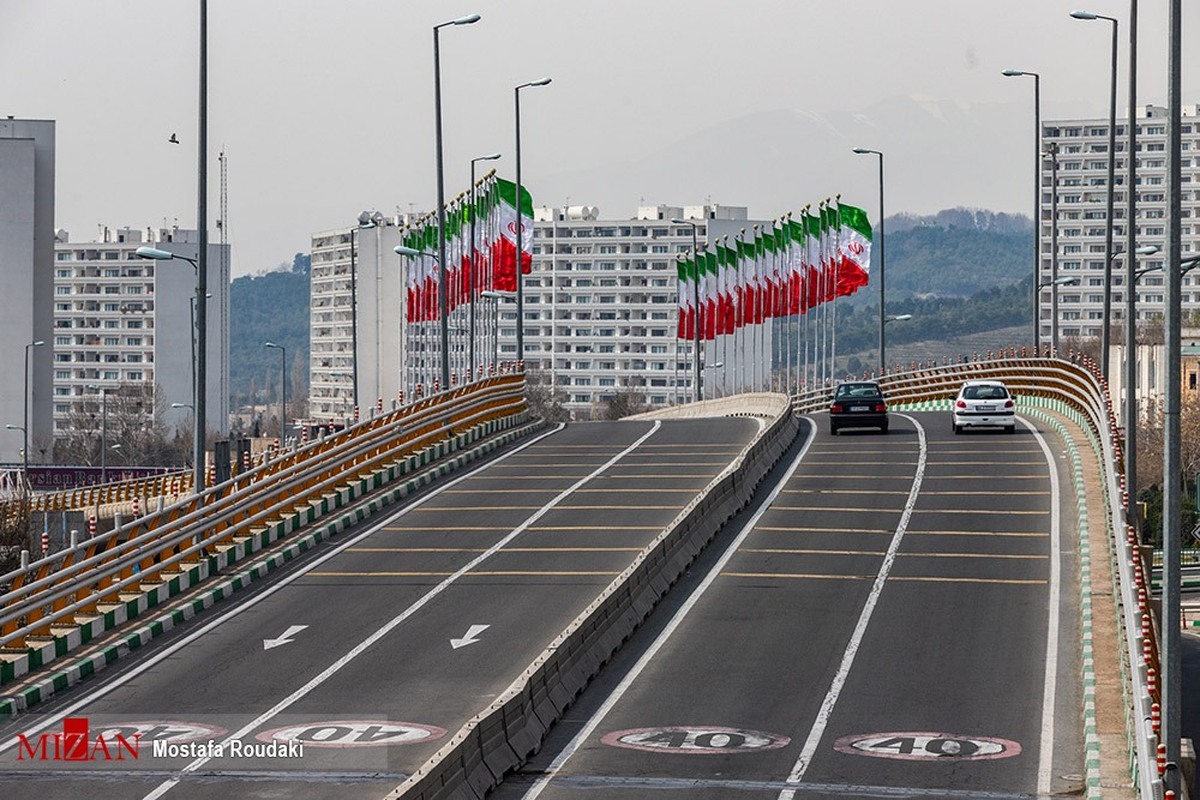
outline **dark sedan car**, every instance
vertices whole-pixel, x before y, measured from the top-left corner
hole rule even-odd
[[[888,430],[888,416],[885,398],[878,382],[871,381],[844,382],[836,388],[830,408],[829,417],[830,433],[835,436],[842,428],[861,427],[879,428],[885,434]]]

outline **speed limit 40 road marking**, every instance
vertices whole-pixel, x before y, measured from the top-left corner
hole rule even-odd
[[[614,731],[602,737],[602,742],[611,746],[653,752],[701,755],[746,753],[784,747],[791,741],[788,737],[746,729],[718,726],[671,726],[667,727],[630,729]]]
[[[1021,753],[1021,745],[1015,741],[994,737],[973,736],[931,732],[888,732],[840,737],[833,745],[836,750],[843,753],[893,759],[928,761],[955,761],[1000,759],[1015,756]]]
[[[442,738],[448,731],[434,726],[403,722],[360,720],[336,720],[297,724],[261,732],[255,737],[262,742],[298,742],[308,746],[340,748],[403,745],[425,742]]]

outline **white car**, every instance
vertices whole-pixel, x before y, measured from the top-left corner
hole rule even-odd
[[[1016,427],[1014,399],[1004,383],[997,381],[978,380],[966,382],[960,389],[953,403],[952,412],[954,434],[959,434],[968,428],[999,428],[1010,434],[1014,433]]]

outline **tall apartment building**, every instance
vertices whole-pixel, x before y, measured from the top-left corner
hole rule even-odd
[[[594,207],[535,208],[532,273],[524,276],[526,365],[548,376],[574,417],[588,419],[617,391],[632,390],[655,408],[692,399],[694,361],[691,341],[677,341],[676,255],[693,249],[692,226],[671,224],[671,218],[696,219],[700,245],[751,227],[746,208],[706,205],[689,207],[655,206],[639,208],[636,218],[604,221]],[[420,348],[436,362],[437,342],[427,343],[405,323],[407,260],[394,255],[406,217],[386,217],[378,212],[361,216],[357,225],[315,233],[312,238],[310,349],[310,415],[316,420],[345,420],[353,415],[353,386],[357,361],[358,402],[362,416],[381,397],[389,409],[399,390],[413,386],[412,358]],[[482,299],[477,306],[477,364],[516,359],[516,311],[512,301]],[[736,363],[720,361],[721,352],[711,342],[703,355],[706,385],[733,385]],[[466,364],[468,308],[460,307],[452,316],[450,337],[456,365]],[[432,326],[424,335],[437,337]],[[437,374],[427,364],[424,374]],[[771,348],[768,330],[764,347]]]
[[[365,417],[368,407],[382,397],[389,405],[401,387],[401,371],[406,342],[404,317],[405,285],[403,260],[393,253],[406,217],[388,217],[379,212],[362,214],[355,225],[312,234],[310,322],[310,416],[316,420],[344,421],[353,415],[355,370],[357,365],[358,402]],[[357,338],[357,359],[353,347]]]
[[[52,277],[54,245],[55,175],[55,123],[51,121],[19,120],[10,117],[0,120],[0,281],[4,287],[0,297],[0,373],[6,376],[7,390],[0,393],[0,423],[27,429],[30,442],[50,436],[51,359],[48,346],[28,346],[38,341],[48,342],[52,333]],[[20,430],[0,430],[0,463],[19,464],[24,438]],[[29,373],[23,376],[28,353]],[[28,402],[28,423],[23,419]]]
[[[533,266],[523,283],[525,366],[546,374],[574,418],[588,419],[601,409],[602,403],[620,391],[632,391],[654,408],[692,400],[694,364],[692,342],[677,340],[676,255],[693,250],[692,225],[671,223],[672,218],[696,220],[700,246],[751,227],[746,208],[715,205],[689,206],[657,206],[639,207],[634,219],[602,220],[596,207],[535,208]],[[736,363],[720,361],[718,346],[708,342],[701,362],[711,367],[704,374],[705,386],[728,385],[735,377]],[[512,302],[501,305],[499,332],[501,358],[516,358],[516,313]]]
[[[1057,144],[1057,220],[1052,219],[1052,161],[1046,158],[1041,165],[1040,283],[1049,283],[1053,264],[1051,244],[1052,225],[1058,224],[1059,277],[1079,277],[1079,283],[1044,290],[1040,295],[1039,321],[1042,341],[1049,342],[1052,331],[1051,292],[1058,291],[1060,336],[1098,337],[1102,333],[1108,160],[1108,119],[1043,121],[1043,148]],[[1166,108],[1149,105],[1138,107],[1137,152],[1136,240],[1139,245],[1157,245],[1165,249],[1166,195]],[[1200,105],[1183,107],[1182,133],[1182,250],[1185,258],[1200,251]],[[1138,268],[1159,267],[1139,279],[1136,300],[1139,321],[1162,316],[1164,305],[1164,254],[1138,258]],[[1127,122],[1117,121],[1114,227],[1114,252],[1124,252],[1127,226],[1126,145],[1121,138],[1126,136]],[[1112,299],[1114,322],[1124,318],[1125,266],[1123,258],[1114,260]],[[1183,277],[1182,300],[1184,311],[1200,309],[1200,270]]]
[[[199,239],[195,230],[102,228],[95,242],[71,242],[66,231],[59,231],[54,247],[53,276],[53,331],[46,339],[52,354],[53,397],[45,403],[56,434],[64,434],[77,420],[80,413],[102,408],[101,389],[112,395],[124,390],[153,386],[161,401],[159,409],[169,429],[190,427],[194,397],[193,328],[196,276],[193,268],[185,259],[147,260],[135,255],[137,247],[148,246],[196,259]],[[229,425],[229,246],[209,243],[207,257],[208,285],[206,426],[210,432],[225,433]],[[170,403],[186,404],[189,408],[170,409]],[[30,448],[46,447],[44,438]]]

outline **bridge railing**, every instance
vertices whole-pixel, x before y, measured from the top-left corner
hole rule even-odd
[[[238,537],[248,537],[275,519],[318,501],[347,481],[373,474],[376,470],[473,426],[526,410],[523,375],[515,374],[485,380],[424,399],[389,414],[364,421],[336,435],[315,442],[171,506],[129,522],[0,577],[0,585],[10,587],[0,597],[0,647],[23,647],[30,638],[51,635],[54,624],[68,624],[77,615],[93,615],[124,600],[121,594],[135,591],[143,584],[160,583],[203,558],[211,550],[232,546]]]
[[[1121,603],[1118,619],[1123,630],[1127,727],[1131,739],[1133,778],[1140,796],[1147,800],[1162,798],[1163,785],[1156,758],[1161,733],[1156,712],[1161,700],[1159,644],[1156,625],[1149,607],[1150,577],[1141,557],[1135,531],[1130,521],[1130,503],[1125,483],[1122,441],[1106,383],[1095,364],[1085,355],[1070,352],[1064,359],[1046,352],[1041,354],[1009,348],[984,358],[897,372],[878,378],[890,404],[926,409],[947,409],[965,380],[992,379],[1004,381],[1017,399],[1018,409],[1045,407],[1067,416],[1084,430],[1102,468],[1106,518]],[[804,391],[792,398],[796,413],[823,412],[829,408],[833,384]]]

